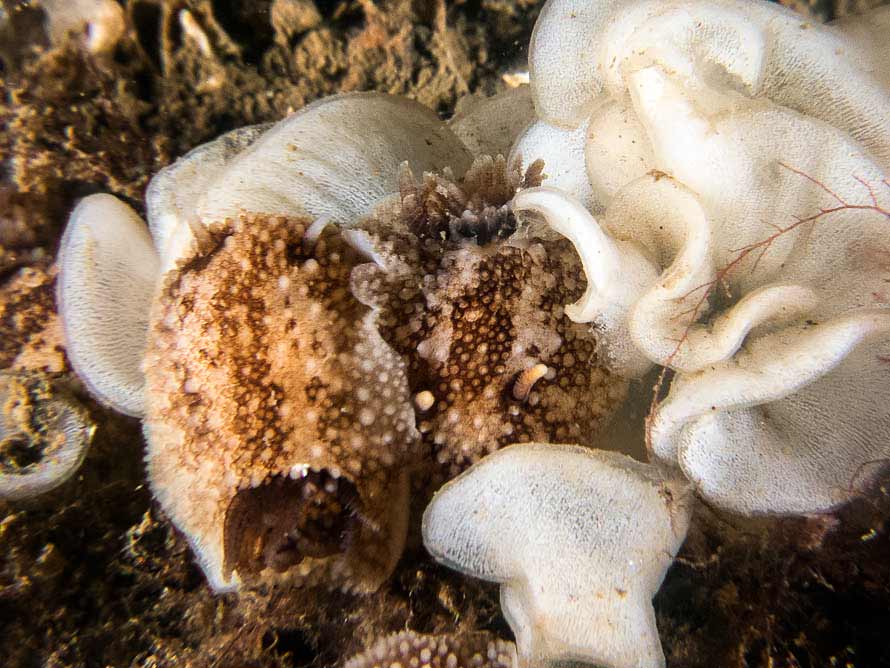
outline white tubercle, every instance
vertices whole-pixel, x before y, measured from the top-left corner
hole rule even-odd
[[[144,377],[141,366],[147,340],[149,310],[160,273],[159,259],[145,224],[131,207],[112,196],[100,194],[84,198],[72,212],[60,246],[57,296],[68,356],[75,370],[99,400],[128,415],[142,416],[144,402]]]

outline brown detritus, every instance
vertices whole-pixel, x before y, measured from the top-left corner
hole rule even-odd
[[[543,165],[534,162],[524,174],[515,166],[508,167],[503,158],[480,157],[459,182],[449,175],[426,174],[419,185],[408,171],[402,174],[399,197],[359,225],[372,239],[376,250],[384,258],[385,270],[373,265],[360,266],[353,274],[353,288],[362,300],[377,307],[382,335],[407,361],[411,392],[422,398],[416,424],[435,462],[431,485],[452,477],[490,452],[509,444],[531,440],[589,443],[626,394],[626,381],[610,374],[598,360],[596,336],[588,325],[571,322],[562,309],[584,289],[579,259],[566,240],[548,241],[518,227],[508,204],[517,189],[540,184]]]
[[[513,668],[516,664],[516,651],[513,643],[506,642],[486,633],[463,635],[441,635],[437,636],[423,635],[410,631],[404,631],[380,639],[361,653],[343,663],[344,668],[391,668],[395,666],[426,668]]]
[[[49,193],[39,194],[18,192],[11,184],[0,182],[0,277],[17,263],[26,258],[33,260],[39,259],[34,255],[49,255],[42,246],[50,247],[56,242],[64,215],[61,204],[63,197],[61,193]],[[0,138],[0,151],[6,150],[4,143],[10,138],[4,133]]]
[[[0,288],[0,368],[12,367],[18,370],[43,371],[49,373],[61,373],[69,370],[65,357],[60,323],[56,313],[54,295],[56,270],[54,266],[47,268],[45,261],[34,265],[21,268]]]
[[[270,21],[275,34],[275,41],[284,46],[289,46],[296,37],[319,26],[322,21],[322,16],[315,4],[312,0],[273,0],[270,9]]]
[[[687,539],[654,602],[668,665],[708,668],[715,665],[736,666],[785,666],[825,665],[880,666],[888,662],[890,651],[882,631],[890,621],[890,573],[886,566],[890,557],[890,478],[886,472],[862,496],[832,515],[743,521],[728,518],[700,506]]]
[[[106,189],[138,202],[150,175],[200,143],[236,127],[278,120],[323,95],[366,89],[405,94],[436,110],[447,111],[469,87],[483,85],[493,93],[504,51],[490,51],[489,44],[512,43],[512,37],[491,34],[494,30],[515,32],[520,24],[528,32],[530,19],[497,6],[482,13],[504,18],[493,27],[440,0],[427,6],[410,0],[345,1],[320,11],[312,2],[283,2],[272,15],[269,2],[246,5],[208,0],[136,0],[126,3],[128,30],[110,58],[93,57],[74,41],[24,56],[18,47],[9,72],[0,72],[7,99],[0,100],[0,153],[17,188],[39,194],[65,192],[64,209],[70,209],[75,197]],[[34,14],[39,24],[42,13],[36,8],[16,8],[15,15]],[[43,34],[35,28],[35,39]]]
[[[11,3],[5,2],[0,7],[0,65],[1,71],[7,71],[19,67],[23,61],[36,49],[47,45],[48,41],[44,24],[44,14],[39,7],[34,6],[30,3]]]
[[[9,153],[5,155],[11,168],[11,179],[21,191],[42,194],[62,188],[63,184],[88,183],[138,199],[154,167],[152,144],[141,121],[151,106],[139,97],[133,80],[137,71],[120,64],[114,69],[95,60],[69,41],[63,47],[42,53],[36,60],[27,63],[22,73],[9,87],[5,121]]]
[[[402,551],[407,521],[407,476],[418,446],[404,364],[377,334],[373,314],[348,292],[350,271],[364,259],[343,241],[336,226],[325,228],[317,239],[306,239],[310,221],[245,214],[239,221],[212,226],[194,254],[168,273],[155,306],[146,360],[149,475],[157,497],[192,538],[216,588],[221,588],[234,569],[241,581],[311,583],[373,591],[388,576]],[[284,516],[270,506],[273,499],[283,504]],[[325,522],[331,522],[332,537],[323,536]]]
[[[884,0],[777,0],[783,5],[799,13],[823,22],[847,16],[863,13],[884,3]]]

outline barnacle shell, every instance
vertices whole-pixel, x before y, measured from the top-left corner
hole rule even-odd
[[[37,496],[53,489],[64,482],[76,472],[85,457],[95,429],[82,406],[68,393],[40,374],[2,372],[0,376],[0,498],[16,500]]]

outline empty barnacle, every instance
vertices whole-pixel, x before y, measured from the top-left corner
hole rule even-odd
[[[466,574],[501,584],[501,608],[515,635],[521,666],[535,666],[582,662],[610,668],[653,668],[665,665],[651,601],[685,537],[689,519],[689,487],[681,478],[662,474],[657,467],[635,461],[625,455],[569,445],[529,443],[511,446],[490,455],[442,488],[435,496],[423,516],[423,540],[428,551],[439,561]]]
[[[2,372],[0,376],[0,498],[19,500],[37,496],[53,489],[67,480],[78,470],[86,454],[95,429],[86,412],[75,398],[43,374]]]
[[[517,192],[541,183],[542,163],[533,163],[524,172],[501,157],[482,156],[459,180],[445,174],[425,174],[419,183],[407,170],[400,178],[400,193],[352,229],[378,261],[356,269],[351,280],[357,297],[377,309],[381,334],[407,361],[408,382],[413,393],[428,392],[436,401],[424,400],[421,431],[438,469],[433,481],[452,476],[499,447],[525,440],[573,440],[584,443],[600,430],[625,395],[627,381],[610,373],[601,362],[597,334],[586,325],[573,323],[562,306],[582,292],[579,260],[569,242],[539,237],[529,226],[520,226],[509,204]]]
[[[379,639],[362,652],[344,661],[343,668],[391,668],[398,665],[407,668],[516,668],[516,651],[513,643],[499,639],[488,633],[425,635],[410,631],[403,631]]]

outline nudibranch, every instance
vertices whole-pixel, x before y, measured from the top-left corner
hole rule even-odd
[[[572,441],[587,445],[626,395],[627,381],[610,373],[599,360],[596,334],[589,326],[571,322],[562,306],[583,292],[581,264],[573,248],[565,239],[540,237],[530,225],[521,230],[509,204],[518,190],[540,185],[543,163],[537,161],[521,174],[517,165],[485,156],[477,160],[459,182],[428,173],[420,184],[409,171],[402,174],[399,195],[349,232],[372,250],[377,262],[360,267],[353,276],[355,294],[378,310],[381,335],[406,360],[408,383],[415,400],[418,428],[437,465],[436,486],[492,452],[511,443],[534,440],[555,442]]]
[[[100,401],[144,420],[149,481],[163,508],[188,539],[213,589],[226,592],[246,583],[321,582],[359,592],[373,590],[386,578],[400,555],[406,532],[407,479],[418,440],[403,362],[376,332],[373,310],[355,300],[349,289],[349,273],[365,259],[347,243],[339,228],[362,216],[371,205],[392,191],[402,162],[419,172],[467,169],[471,159],[465,147],[432,112],[413,102],[383,95],[359,94],[325,99],[272,126],[239,129],[195,150],[155,177],[148,191],[149,228],[128,205],[106,194],[87,197],[73,211],[60,251],[59,301],[71,364]]]
[[[166,273],[154,304],[145,359],[146,437],[151,445],[149,471],[156,497],[186,534],[200,537],[199,556],[226,581],[236,571],[242,582],[263,575],[266,582],[285,578],[296,584],[327,578],[359,590],[374,590],[400,557],[407,521],[408,473],[417,439],[403,362],[376,332],[373,313],[353,298],[348,289],[349,273],[363,259],[332,228],[313,229],[311,219],[242,214],[238,219],[199,231],[199,240],[177,268]]]
[[[570,242],[517,220],[509,206],[517,191],[542,183],[540,162],[521,172],[501,157],[473,156],[458,134],[496,117],[485,101],[454,130],[418,104],[385,95],[355,94],[323,100],[274,125],[238,129],[192,151],[154,178],[147,192],[148,227],[125,203],[105,194],[85,198],[72,214],[62,245],[59,297],[71,363],[98,399],[144,421],[150,486],[163,509],[188,538],[211,585],[217,591],[274,584],[322,584],[360,592],[374,591],[387,578],[403,550],[411,507],[412,475],[423,495],[495,449],[522,439],[590,441],[625,395],[627,382],[602,367],[595,331],[566,317],[562,304],[581,295],[583,271]]]
[[[365,650],[344,662],[344,668],[392,668],[397,665],[406,668],[513,668],[516,664],[516,650],[513,643],[500,640],[487,633],[436,635],[422,635],[409,630],[381,638]]]

